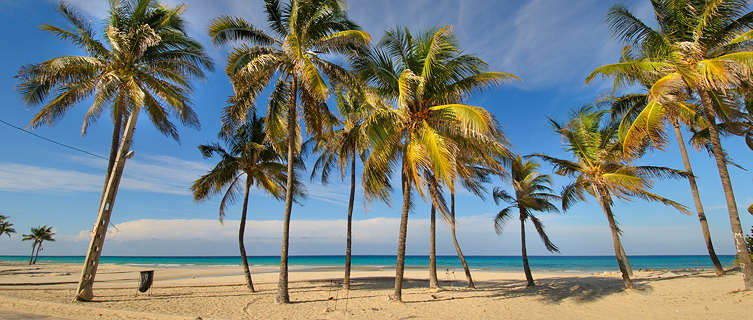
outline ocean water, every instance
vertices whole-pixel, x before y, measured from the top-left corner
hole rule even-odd
[[[549,271],[592,272],[618,270],[614,256],[529,256],[529,262],[533,270]],[[101,263],[112,264],[154,266],[195,266],[240,265],[240,257],[235,256],[213,257],[144,257],[106,256],[101,258]],[[677,270],[691,268],[714,268],[708,256],[698,255],[673,255],[671,256],[629,256],[633,269],[664,269]],[[472,269],[513,271],[522,270],[521,258],[517,256],[466,256],[466,261]],[[328,267],[339,267],[344,265],[345,256],[289,256],[289,265],[315,268]],[[365,255],[352,257],[352,265],[358,267],[366,267],[389,268],[395,265],[396,257],[388,255],[380,256]],[[42,263],[83,263],[84,256],[41,256],[38,260]],[[250,264],[257,266],[278,266],[280,261],[278,256],[257,256],[248,258]],[[457,256],[438,256],[437,263],[439,269],[456,268],[462,267]],[[406,256],[406,267],[413,268],[428,267],[429,256]],[[0,260],[9,261],[28,261],[28,256],[0,256]],[[724,266],[731,266],[735,256],[718,256]]]

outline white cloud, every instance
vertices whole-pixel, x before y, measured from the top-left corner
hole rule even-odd
[[[90,158],[78,157],[71,157],[75,162],[93,169],[98,169],[96,173],[87,172],[78,170],[49,168],[15,163],[0,163],[0,190],[12,192],[29,192],[33,191],[62,192],[101,192],[107,161]],[[159,193],[164,194],[189,195],[191,183],[202,174],[206,172],[209,168],[206,164],[167,156],[142,155],[127,161],[121,186],[122,190]]]
[[[46,168],[21,164],[11,163],[0,163],[0,190],[4,191],[15,192],[52,190],[52,191],[75,192],[81,191],[88,192],[100,191],[103,183],[103,177],[99,175],[70,170],[63,170],[51,168]]]

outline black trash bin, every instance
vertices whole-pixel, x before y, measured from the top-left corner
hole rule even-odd
[[[150,270],[146,271],[141,271],[140,274],[140,279],[138,291],[143,293],[150,289],[153,283],[154,277],[154,272],[153,270]]]

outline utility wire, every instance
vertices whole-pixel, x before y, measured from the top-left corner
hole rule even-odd
[[[82,149],[72,146],[59,142],[53,140],[37,134],[23,128],[19,127],[0,119],[0,123],[4,124],[11,127],[29,134],[36,137],[57,145],[74,150],[80,152],[84,153],[91,156],[106,160],[109,159],[100,155],[92,153]]]

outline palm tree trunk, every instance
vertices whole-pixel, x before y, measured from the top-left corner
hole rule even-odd
[[[101,201],[89,248],[84,263],[81,276],[76,293],[76,300],[83,301],[90,301],[93,297],[93,285],[105,238],[117,193],[119,184],[130,148],[136,123],[138,119],[140,109],[135,109],[129,116],[121,143],[120,143],[115,165],[108,180],[107,188],[105,192],[104,201]]]
[[[37,244],[37,241],[34,241],[33,243],[32,250],[30,254],[29,265],[32,265],[34,255]]]
[[[101,194],[100,203],[104,200],[104,197],[110,176],[114,166],[120,141],[122,128],[122,116],[118,110],[117,105],[115,109],[113,130],[111,140],[111,147],[108,159],[108,165],[103,186],[103,189]]]
[[[356,184],[356,176],[355,172],[356,162],[356,151],[354,147],[351,162],[351,180],[350,195],[349,199],[347,220],[346,245],[346,251],[345,272],[343,284],[344,289],[349,290],[350,288],[351,262],[352,231],[352,216],[354,205],[354,200]]]
[[[431,206],[430,221],[430,261],[429,270],[430,288],[439,288],[438,282],[436,260],[437,259],[436,254],[436,209],[434,205]]]
[[[525,221],[522,217],[520,220],[521,236],[521,244],[522,260],[525,274],[527,282],[527,287],[535,286],[535,284],[531,272],[528,259],[527,252],[526,242],[525,227]]]
[[[288,262],[289,234],[293,194],[294,169],[296,136],[297,104],[297,80],[294,74],[292,79],[291,102],[288,112],[287,118],[288,142],[287,167],[286,195],[282,237],[280,270],[278,284],[278,290],[276,298],[276,302],[282,304],[290,303],[288,288]]]
[[[248,288],[252,293],[255,292],[249,266],[245,248],[244,243],[244,236],[245,232],[246,222],[248,203],[249,194],[251,185],[249,176],[247,179],[245,189],[244,199],[241,218],[240,222],[238,239],[239,243],[239,247],[242,263],[243,268],[246,279],[246,283]]]
[[[633,270],[630,263],[627,255],[625,251],[624,247],[621,242],[621,239],[620,241],[620,246],[619,251],[620,249],[620,254],[622,258],[629,276],[632,277],[633,277]]]
[[[736,256],[740,266],[744,281],[744,287],[747,291],[753,289],[753,264],[747,249],[738,213],[737,205],[732,187],[731,180],[728,171],[724,152],[721,145],[719,134],[716,122],[715,112],[712,106],[708,92],[702,90],[698,91],[705,109],[704,115],[709,125],[710,139],[712,146],[712,152],[715,158],[724,192],[727,205],[729,218],[736,250]]]
[[[404,272],[405,258],[406,248],[407,228],[409,210],[410,210],[411,193],[408,174],[406,171],[408,169],[404,159],[403,161],[401,175],[401,179],[403,198],[403,202],[400,227],[399,231],[398,248],[396,266],[395,286],[393,295],[392,295],[389,300],[402,301],[402,288]],[[404,147],[403,157],[406,157],[405,153],[405,149]]]
[[[43,241],[40,241],[37,247],[34,259],[33,264],[36,264],[38,260],[39,254],[42,248],[42,245]]]
[[[593,189],[598,200],[608,220],[613,240],[613,246],[619,269],[621,272],[624,284],[626,289],[632,289],[633,287],[630,277],[621,253],[621,247],[622,247],[619,235],[619,230],[614,219],[609,203],[606,199],[605,193],[602,193],[600,189],[593,185]]]
[[[695,205],[705,241],[709,256],[715,267],[717,275],[723,275],[725,272],[715,252],[712,241],[707,220],[701,200],[698,188],[691,165],[682,133],[679,124],[676,120],[673,124],[686,172],[689,174],[688,180],[690,185],[692,195],[694,199]]]
[[[450,222],[451,232],[455,248],[458,256],[464,269],[465,274],[468,282],[468,288],[475,288],[475,286],[471,276],[471,272],[462,252],[461,248],[457,239],[456,232],[455,207],[455,195],[453,190],[451,193],[451,217]]]

